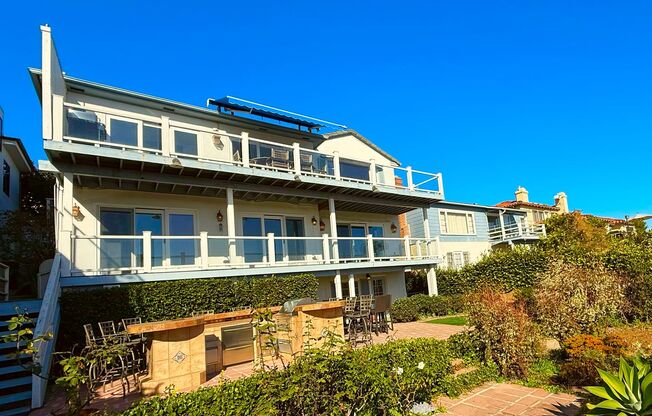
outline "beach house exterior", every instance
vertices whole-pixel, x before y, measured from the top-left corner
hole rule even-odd
[[[0,211],[13,211],[19,209],[20,205],[20,177],[22,173],[27,173],[33,171],[34,167],[20,139],[11,137],[4,136],[4,112],[0,106]]]
[[[426,228],[421,237],[400,237],[397,216],[412,210],[420,211],[422,224],[431,224],[429,206],[443,199],[442,175],[401,167],[398,161],[355,131],[339,127],[327,134],[321,132],[332,124],[230,97],[207,100],[206,106],[195,106],[71,77],[62,72],[49,27],[42,27],[42,68],[29,70],[43,109],[43,147],[48,159],[39,163],[40,170],[56,173],[56,233],[61,287],[98,286],[178,279],[313,273],[320,277],[319,297],[325,299],[367,294],[392,294],[394,299],[405,295],[404,269],[428,268],[432,293],[436,293],[435,267],[440,261],[436,239]]]
[[[452,269],[458,269],[477,261],[492,249],[513,247],[518,244],[525,244],[535,241],[545,234],[545,225],[529,223],[526,211],[520,209],[516,209],[446,201],[438,201],[429,208],[427,216],[429,220],[430,233],[437,238],[437,249],[443,259],[440,267]],[[406,229],[403,233],[413,238],[419,238],[424,235],[422,215],[419,211],[414,210],[405,214]]]

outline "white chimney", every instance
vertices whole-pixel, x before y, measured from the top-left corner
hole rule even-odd
[[[516,201],[523,202],[529,202],[528,195],[528,191],[523,187],[519,186],[516,191],[515,193]]]
[[[568,203],[566,194],[563,192],[559,192],[554,196],[555,206],[559,208],[561,213],[568,213],[569,211]]]

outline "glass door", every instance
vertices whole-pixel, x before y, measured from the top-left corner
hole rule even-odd
[[[163,221],[164,215],[162,210],[137,210],[135,214],[135,225],[134,234],[141,237],[144,231],[150,231],[153,236],[163,236]],[[151,263],[152,267],[159,267],[163,265],[164,241],[161,239],[152,239],[151,244]],[[142,240],[135,240],[136,267],[143,267],[143,245]]]
[[[347,259],[351,258],[351,246],[352,248],[351,240],[338,240],[338,251],[340,259]],[[337,226],[337,237],[351,237],[350,229],[349,225],[339,224]]]
[[[374,240],[373,243],[374,253],[375,257],[385,257],[386,253],[385,246],[385,240]],[[368,229],[369,233],[375,238],[377,237],[382,238],[384,235],[384,231],[382,226],[369,226]]]
[[[357,238],[352,241],[352,253],[354,258],[363,258],[367,257],[367,250],[366,231],[364,225],[351,225],[351,237]]]
[[[284,241],[275,237],[277,237],[283,237],[282,217],[265,217],[264,220],[265,235],[272,233],[274,234],[275,238],[274,242],[275,252],[275,260],[278,262],[282,262],[284,258]]]
[[[245,263],[259,263],[263,261],[264,250],[263,252],[264,243],[262,239],[247,239],[243,241],[244,257]],[[242,219],[243,223],[243,236],[262,237],[262,222],[261,218],[255,217],[245,217]]]
[[[287,252],[289,261],[300,261],[306,259],[306,240],[287,240]],[[302,218],[286,218],[286,237],[305,237],[304,222]]]
[[[121,239],[100,239],[99,243],[100,255],[100,268],[105,269],[130,268],[132,265],[133,239]],[[100,235],[111,236],[133,236],[133,211],[126,209],[100,209]]]
[[[193,265],[196,261],[196,246],[197,240],[190,238],[188,239],[170,239],[168,246],[168,255],[169,261],[171,266],[184,265]],[[170,213],[168,216],[168,230],[170,236],[194,236],[194,216],[191,214]]]

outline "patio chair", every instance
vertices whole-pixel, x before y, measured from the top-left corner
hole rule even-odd
[[[95,336],[92,324],[84,324],[83,326],[85,334],[85,340],[86,344],[85,348],[90,349],[95,347],[99,344],[101,343],[102,339]]]
[[[118,334],[115,327],[115,323],[112,321],[105,321],[101,322],[98,322],[98,324],[102,338],[109,338],[117,336]]]
[[[313,161],[313,155],[308,153],[301,153],[300,156],[301,171],[308,172],[313,172],[314,168]]]
[[[367,343],[371,342],[370,320],[369,319],[371,308],[371,299],[358,299],[350,297],[346,299],[344,310],[344,316],[348,324],[346,325],[347,329],[348,340],[354,348],[359,343]]]
[[[289,169],[290,164],[289,155],[289,150],[275,148],[271,148],[271,158],[270,163],[272,167],[278,168]]]
[[[377,336],[381,332],[388,333],[390,329],[393,330],[393,323],[392,323],[389,311],[391,304],[391,295],[389,294],[377,296],[375,299],[372,317],[372,326]]]

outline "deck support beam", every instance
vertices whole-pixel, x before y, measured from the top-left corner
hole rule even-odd
[[[237,253],[236,248],[236,243],[235,236],[236,238],[235,219],[234,196],[232,188],[226,188],[227,204],[227,236],[229,237],[228,244],[229,261],[231,264],[235,263]]]
[[[349,297],[356,297],[357,295],[355,288],[355,276],[352,272],[348,277]]]
[[[338,241],[337,222],[335,206],[335,202],[333,198],[328,198],[329,211],[329,215],[330,231],[332,239],[331,246],[332,250],[331,257],[335,263],[339,260]]]
[[[427,278],[428,294],[431,296],[438,296],[438,289],[436,275],[436,269],[434,265],[428,268],[427,274]]]
[[[338,299],[342,299],[343,297],[342,291],[343,293],[342,286],[341,273],[338,269],[335,274],[334,280],[335,292],[335,297]]]

